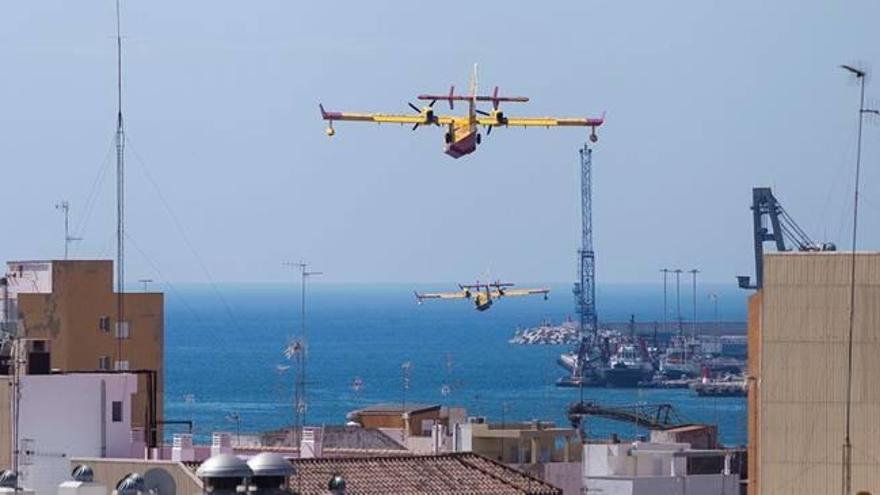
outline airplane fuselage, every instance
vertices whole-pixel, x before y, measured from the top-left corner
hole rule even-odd
[[[445,136],[445,141],[444,152],[451,157],[456,158],[467,155],[475,151],[479,142],[479,135],[478,128],[475,122],[472,122],[472,118],[467,117],[459,119],[450,125]]]

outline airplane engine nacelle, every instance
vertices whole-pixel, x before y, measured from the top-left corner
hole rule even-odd
[[[426,108],[423,113],[424,113],[424,116],[427,123],[433,123],[435,119],[434,113],[432,109],[428,108]]]
[[[495,119],[497,123],[502,124],[505,122],[505,118],[503,112],[499,110],[494,112],[493,111]]]
[[[335,131],[333,127],[331,126],[330,126],[326,128],[325,132],[328,137],[331,137],[335,135]]]

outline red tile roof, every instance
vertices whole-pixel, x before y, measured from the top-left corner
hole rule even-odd
[[[291,459],[298,472],[291,479],[291,488],[302,495],[326,495],[329,480],[336,474],[342,475],[346,482],[346,495],[391,495],[462,494],[510,495],[519,494],[542,495],[562,495],[561,489],[514,469],[473,453],[453,453],[422,456],[392,456],[376,457]]]

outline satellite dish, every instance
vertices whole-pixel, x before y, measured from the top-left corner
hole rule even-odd
[[[147,493],[154,495],[176,495],[176,484],[172,476],[164,468],[151,468],[144,473],[144,487]]]

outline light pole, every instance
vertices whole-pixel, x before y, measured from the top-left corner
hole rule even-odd
[[[692,287],[693,309],[692,331],[692,335],[697,335],[697,275],[700,271],[695,268],[688,271],[692,274]]]
[[[684,270],[676,269],[672,271],[676,277],[676,301],[677,313],[678,335],[680,341],[683,348],[683,360],[687,362],[687,344],[684,338],[683,329],[683,325],[681,313],[680,288],[680,277]]]
[[[667,287],[668,275],[670,271],[667,267],[660,270],[663,274],[663,307],[664,305],[663,314],[663,331],[666,332],[667,330],[667,318],[668,314],[667,293]]]
[[[843,495],[850,495],[852,491],[852,446],[850,434],[851,428],[852,379],[853,371],[853,347],[856,257],[859,195],[863,118],[867,114],[872,114],[880,116],[880,111],[873,109],[866,109],[864,104],[866,72],[848,65],[840,65],[843,69],[854,75],[860,84],[860,95],[858,115],[858,128],[853,212],[852,246],[850,288],[849,321],[847,339],[848,343],[847,354],[847,387],[845,417],[845,436],[843,450]]]
[[[718,297],[717,293],[711,293],[708,295],[708,299],[713,302],[714,308],[714,313],[715,331],[716,335],[720,335],[720,323],[718,311]]]

